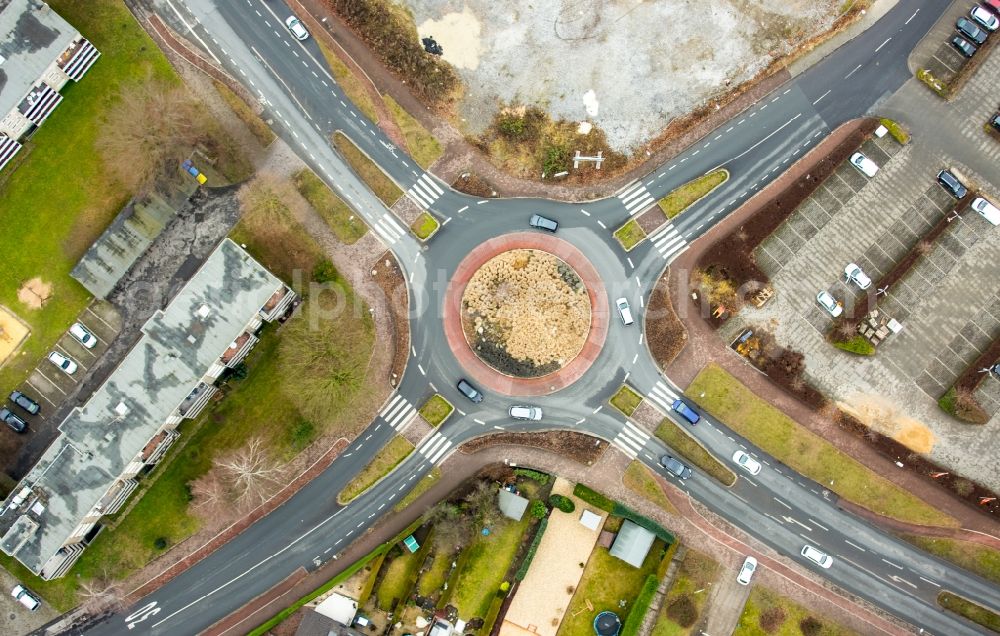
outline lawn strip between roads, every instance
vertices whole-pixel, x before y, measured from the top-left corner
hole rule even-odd
[[[725,486],[730,488],[736,481],[736,475],[706,449],[692,436],[680,426],[668,418],[664,418],[656,430],[655,436],[692,463]]]
[[[403,194],[402,190],[369,158],[343,133],[337,132],[334,136],[333,140],[336,148],[350,165],[352,169],[368,186],[372,191],[387,207],[391,207]]]
[[[372,460],[338,495],[337,500],[342,505],[346,504],[364,492],[387,475],[414,451],[414,445],[403,437],[396,436],[388,443],[374,456]]]

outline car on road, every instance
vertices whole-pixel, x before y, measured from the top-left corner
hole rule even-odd
[[[558,227],[558,223],[554,220],[535,214],[530,217],[529,222],[529,226],[538,229],[546,230],[553,233],[557,231]]]
[[[761,464],[747,453],[741,450],[737,450],[732,457],[732,461],[752,475],[756,475],[760,473],[762,468]]]
[[[941,170],[937,176],[937,180],[951,195],[957,199],[963,199],[968,193],[967,188],[959,181],[957,177],[948,170]]]
[[[981,215],[994,226],[1000,225],[1000,210],[995,206],[985,199],[981,197],[976,197],[970,207]]]
[[[22,433],[26,431],[27,427],[27,423],[21,418],[6,408],[0,408],[0,420],[17,433]]]
[[[956,20],[956,29],[965,37],[978,46],[983,44],[986,40],[988,35],[986,31],[978,26],[970,20],[963,17]]]
[[[834,318],[838,317],[842,314],[843,308],[838,302],[832,294],[825,290],[822,290],[817,294],[816,299],[817,303],[827,311]]]
[[[62,371],[68,375],[74,374],[78,368],[78,364],[70,358],[56,351],[53,351],[48,354],[47,359]]]
[[[670,473],[678,478],[683,480],[690,478],[692,474],[692,470],[687,466],[670,455],[663,455],[659,461],[660,465]]]
[[[829,568],[832,564],[833,558],[829,555],[812,546],[807,544],[802,549],[800,555],[812,561],[823,568]]]
[[[36,611],[41,604],[41,600],[22,585],[18,584],[13,589],[11,594],[18,602],[31,611]]]
[[[309,33],[300,20],[296,16],[291,16],[286,19],[285,24],[291,34],[298,40],[303,41],[309,38]]]
[[[91,331],[90,331],[79,322],[75,322],[71,326],[69,330],[70,335],[82,345],[88,349],[91,349],[95,347],[97,343],[97,339]]]
[[[845,275],[848,280],[852,280],[860,289],[865,290],[871,286],[872,282],[870,279],[856,263],[849,263],[845,268]]]
[[[868,177],[871,178],[875,176],[879,169],[876,163],[860,152],[855,152],[850,158],[850,163],[861,172]]]
[[[749,584],[752,577],[758,566],[757,560],[751,556],[747,556],[736,579],[738,583],[745,586]]]
[[[951,39],[951,43],[956,50],[965,58],[972,58],[978,50],[976,46],[972,44],[960,35],[956,35]]]
[[[975,22],[990,32],[996,31],[1000,23],[1000,19],[989,10],[980,5],[977,5],[970,10],[970,15]]]
[[[691,424],[694,425],[700,421],[700,415],[692,408],[681,399],[676,399],[672,404],[671,408]]]
[[[509,412],[510,417],[514,419],[532,421],[538,421],[542,419],[542,408],[531,406],[524,406],[516,405],[510,407]]]
[[[634,321],[631,313],[629,304],[626,298],[623,297],[616,300],[615,303],[624,325],[632,325]]]
[[[459,391],[472,402],[477,403],[482,402],[484,397],[482,393],[472,385],[464,379],[460,379],[456,386]]]
[[[36,401],[24,394],[18,391],[13,391],[9,397],[10,401],[25,411],[32,415],[37,415],[40,410],[40,406]]]

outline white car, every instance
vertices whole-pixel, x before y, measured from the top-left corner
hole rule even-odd
[[[70,335],[86,348],[91,349],[95,347],[97,343],[96,337],[86,328],[81,323],[77,322],[70,326],[69,331]]]
[[[533,421],[538,421],[542,419],[542,409],[538,407],[528,406],[512,406],[509,410],[509,414],[513,419]]]
[[[850,158],[850,163],[861,172],[870,178],[875,176],[879,169],[877,165],[870,159],[860,152],[855,152]]]
[[[735,463],[752,475],[756,475],[760,473],[762,467],[760,463],[744,451],[736,451],[732,458],[733,462]]]
[[[849,263],[845,268],[845,276],[850,280],[854,281],[860,289],[865,290],[871,286],[872,282],[870,279],[856,263]]]
[[[298,40],[303,41],[309,38],[309,33],[300,20],[296,16],[291,16],[285,20],[286,26],[292,35]]]
[[[972,209],[979,213],[981,215],[994,226],[1000,225],[1000,210],[998,208],[982,197],[977,197],[971,204]]]
[[[807,544],[803,548],[799,554],[823,568],[830,568],[833,562],[832,557],[812,546]]]
[[[816,302],[835,318],[840,316],[843,312],[843,308],[833,295],[823,289],[816,295]]]
[[[982,6],[977,4],[970,12],[970,15],[974,21],[990,32],[996,31],[1000,24],[1000,20],[991,12]]]
[[[626,298],[623,297],[616,300],[615,303],[623,322],[626,326],[634,323],[629,304]]]
[[[71,375],[77,371],[78,365],[74,360],[58,352],[54,351],[47,355],[48,360],[66,374]]]
[[[737,582],[742,585],[748,585],[758,565],[757,560],[751,556],[747,556],[743,564],[737,577]]]
[[[30,611],[35,611],[41,605],[41,601],[33,594],[23,586],[19,584],[14,587],[11,594],[15,599]]]

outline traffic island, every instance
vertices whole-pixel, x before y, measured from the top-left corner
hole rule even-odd
[[[424,242],[428,241],[431,237],[435,235],[440,228],[440,223],[429,213],[425,211],[418,216],[410,226],[410,229],[417,238]]]
[[[419,414],[427,423],[433,427],[438,427],[447,420],[454,410],[454,406],[445,398],[439,394],[434,394],[419,408]]]

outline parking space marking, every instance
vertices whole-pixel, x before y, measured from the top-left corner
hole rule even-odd
[[[58,404],[50,399],[45,395],[44,391],[32,383],[29,378],[25,383],[29,386],[43,399],[47,402],[54,407],[58,407]]]
[[[50,378],[44,374],[41,370],[36,368],[36,372],[42,377],[48,381],[53,387],[65,396],[67,392],[63,390]]]
[[[86,307],[86,311],[95,317],[99,321],[113,331],[117,333],[117,329],[105,320],[90,307]]]

